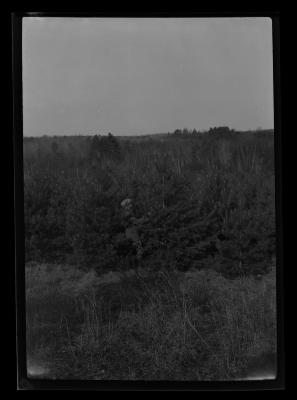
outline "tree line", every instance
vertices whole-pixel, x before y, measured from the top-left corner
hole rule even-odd
[[[210,129],[206,135],[174,131],[164,142],[157,139],[140,142],[120,140],[111,134],[104,136],[82,137],[66,141],[59,138],[38,138],[31,140],[31,147],[27,146],[24,139],[24,204],[26,261],[74,264],[86,269],[93,268],[99,273],[108,270],[126,270],[137,266],[136,254],[132,243],[126,238],[120,205],[124,198],[132,198],[136,217],[149,216],[139,228],[143,248],[142,267],[155,270],[164,269],[184,270],[212,268],[229,277],[262,273],[268,270],[275,251],[275,221],[273,137],[252,135],[247,139],[226,127]]]

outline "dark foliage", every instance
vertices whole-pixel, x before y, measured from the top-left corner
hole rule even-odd
[[[125,226],[119,205],[124,198],[133,199],[135,217],[143,219],[138,228],[143,248],[142,267],[155,270],[163,269],[180,270],[213,268],[231,277],[253,273],[266,273],[275,249],[274,170],[273,134],[265,132],[258,137],[256,132],[240,134],[226,127],[211,128],[207,134],[185,129],[154,139],[123,140],[112,135],[88,137],[24,138],[25,226],[26,260],[75,263],[87,269],[95,267],[97,271],[130,269],[139,265],[133,243],[125,238]]]

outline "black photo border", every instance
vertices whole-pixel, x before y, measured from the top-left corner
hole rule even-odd
[[[218,12],[133,12],[117,12],[15,12],[11,14],[12,44],[12,67],[13,117],[14,183],[14,205],[15,247],[14,251],[15,261],[16,344],[17,366],[17,390],[80,390],[129,391],[133,390],[144,391],[222,391],[237,390],[241,391],[280,390],[285,389],[285,347],[284,324],[284,283],[283,260],[282,186],[282,140],[281,97],[280,42],[280,11]],[[275,183],[276,195],[276,227],[277,307],[277,376],[275,380],[221,381],[145,381],[61,380],[33,379],[27,376],[26,359],[26,333],[25,274],[24,213],[23,145],[23,116],[22,93],[22,21],[23,17],[86,17],[90,18],[107,17],[157,17],[161,18],[174,17],[208,18],[213,17],[219,18],[226,17],[267,17],[272,19],[273,38],[274,108]]]

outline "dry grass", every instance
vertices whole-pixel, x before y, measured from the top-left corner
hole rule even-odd
[[[259,281],[252,277],[229,280],[212,271],[195,271],[184,274],[170,273],[148,274],[141,276],[129,273],[125,276],[113,272],[99,278],[92,272],[86,273],[69,267],[44,265],[27,267],[27,327],[28,357],[50,367],[49,377],[56,379],[74,378],[79,379],[206,380],[223,380],[241,377],[250,359],[276,353],[275,269]]]

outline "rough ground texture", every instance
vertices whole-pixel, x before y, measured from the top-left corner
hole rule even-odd
[[[138,272],[110,273],[98,277],[92,270],[86,273],[76,268],[63,265],[47,265],[30,264],[26,268],[28,374],[37,378],[42,377],[60,379],[183,380],[212,380],[243,379],[268,358],[272,360],[276,352],[276,325],[275,268],[261,278],[245,277],[231,280],[214,271],[163,272],[151,273]]]

